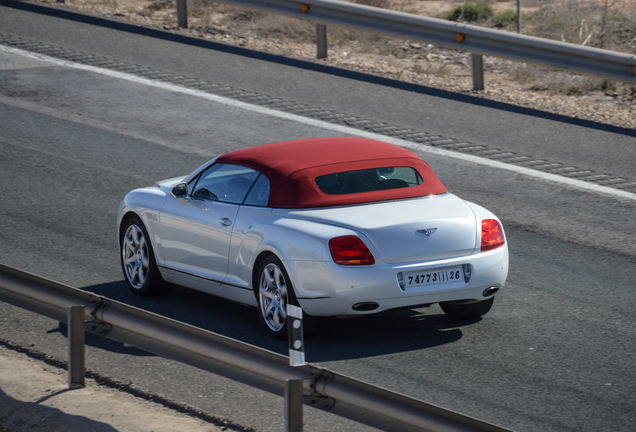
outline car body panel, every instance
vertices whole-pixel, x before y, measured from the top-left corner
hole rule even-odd
[[[277,256],[285,263],[296,261],[317,262],[331,261],[331,257],[328,250],[328,241],[333,237],[352,234],[351,230],[320,224],[315,222],[289,218],[285,218],[272,214],[271,209],[245,206],[241,206],[233,232],[229,256],[229,273],[227,282],[239,286],[251,289],[253,270],[256,259],[263,253],[271,253]],[[300,286],[295,285],[297,296],[310,295],[312,293],[302,293]],[[287,266],[288,272],[294,281],[293,268]]]
[[[135,215],[139,217],[146,227],[151,237],[151,243],[157,263],[163,262],[163,257],[161,247],[161,243],[159,219],[159,213],[168,195],[165,190],[157,187],[151,187],[133,190],[126,195],[120,204],[117,221],[117,239],[122,235],[121,229],[124,216]],[[121,245],[118,241],[119,248]]]
[[[226,277],[228,270],[228,256],[233,225],[239,206],[225,203],[189,198],[180,198],[168,197],[160,213],[160,230],[163,266],[190,273],[213,280],[221,281]],[[220,222],[224,221],[228,226]]]

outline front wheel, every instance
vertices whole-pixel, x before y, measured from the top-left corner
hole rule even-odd
[[[138,217],[134,216],[127,219],[122,228],[120,241],[121,249],[121,263],[126,282],[130,290],[135,294],[141,296],[148,296],[165,293],[172,289],[173,285],[164,281],[157,267],[152,247],[150,243],[148,234],[143,223]]]
[[[482,316],[489,312],[494,302],[494,297],[490,298],[490,299],[474,303],[462,304],[455,304],[451,302],[439,303],[440,307],[447,316],[452,319],[464,319],[477,318]]]
[[[287,335],[286,323],[287,313],[287,304],[297,304],[290,279],[281,261],[276,257],[272,255],[265,258],[259,267],[257,281],[257,286],[255,287],[260,319],[270,334],[277,339],[284,339]]]

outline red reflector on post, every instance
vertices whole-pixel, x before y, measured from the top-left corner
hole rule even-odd
[[[344,236],[331,239],[329,242],[329,247],[331,255],[335,263],[341,265],[371,265],[375,263],[374,257],[364,243],[357,236]]]
[[[481,239],[481,252],[492,250],[502,246],[505,242],[503,230],[500,224],[497,220],[491,219],[487,219],[482,221]]]

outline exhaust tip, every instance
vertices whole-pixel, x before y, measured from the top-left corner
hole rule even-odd
[[[483,295],[485,297],[489,297],[493,295],[498,292],[499,288],[500,287],[494,286],[493,286],[484,290]]]
[[[374,310],[378,308],[379,304],[375,302],[360,302],[362,303],[358,303],[353,306],[352,307],[353,310],[362,312],[366,312]]]

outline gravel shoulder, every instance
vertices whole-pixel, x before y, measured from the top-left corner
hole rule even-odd
[[[72,390],[68,389],[66,371],[0,345],[0,432],[17,432],[37,430],[43,432],[89,431],[96,432],[138,432],[143,431],[166,432],[206,432],[227,431],[227,427],[219,426],[181,414],[158,403],[154,403],[99,383],[93,379],[87,379],[85,388]]]

